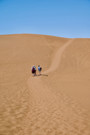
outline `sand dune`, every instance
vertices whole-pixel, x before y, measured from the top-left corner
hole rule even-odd
[[[29,35],[12,35],[0,36],[0,104],[1,102],[0,111],[0,134],[3,135],[89,135],[90,133],[90,99],[89,100],[90,94],[90,83],[89,85],[90,79],[90,39],[69,39],[49,36],[39,35]],[[40,64],[44,68],[41,76],[32,77],[31,70],[32,65],[36,65]]]

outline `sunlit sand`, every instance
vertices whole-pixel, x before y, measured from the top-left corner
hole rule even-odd
[[[0,36],[0,135],[90,135],[90,39],[70,39],[50,36],[38,35],[24,34],[19,35],[6,35]],[[31,73],[31,68],[34,64],[37,69],[38,65],[42,65],[42,71],[40,76],[37,70],[37,75],[33,77]]]

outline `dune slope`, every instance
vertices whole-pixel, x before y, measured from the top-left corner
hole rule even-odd
[[[49,36],[37,35],[9,35],[7,36],[0,36],[0,80],[0,99],[1,103],[0,110],[0,134],[6,134],[27,135],[31,134],[32,135],[43,134],[47,135],[51,134],[56,135],[62,134],[61,135],[67,134],[72,135],[89,135],[90,126],[89,111],[89,97],[90,91],[89,93],[90,84],[89,86],[90,74],[90,53],[90,49],[89,42],[90,44],[90,39],[68,39]],[[31,67],[33,64],[36,65],[41,64],[43,68],[43,72],[41,76],[32,77],[31,72]]]

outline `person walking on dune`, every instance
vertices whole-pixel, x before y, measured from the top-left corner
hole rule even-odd
[[[42,68],[39,64],[38,67],[39,75],[41,75]]]
[[[34,65],[32,68],[32,73],[35,77],[36,73],[36,67]]]

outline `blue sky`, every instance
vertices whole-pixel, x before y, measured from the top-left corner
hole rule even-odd
[[[5,34],[10,34],[25,33],[40,34],[58,36],[63,37],[86,38],[90,38],[90,0],[0,0],[0,35]]]

